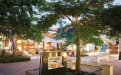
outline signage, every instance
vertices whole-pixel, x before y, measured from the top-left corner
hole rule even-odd
[[[62,61],[62,56],[58,56],[60,57],[50,57],[48,58],[48,62],[57,62],[61,63]]]
[[[48,57],[48,69],[58,68],[59,67],[63,67],[62,64],[62,56],[59,56],[55,57]]]

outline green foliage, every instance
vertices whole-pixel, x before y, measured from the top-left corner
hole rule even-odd
[[[121,37],[121,28],[120,30],[121,26],[120,24],[121,22],[120,18],[121,19],[120,15],[121,16],[120,12],[121,14],[121,5],[115,5],[113,6],[109,7],[111,8],[106,8],[102,11],[98,17],[99,19],[100,24],[105,25],[106,28],[107,26],[108,30],[106,32],[107,35],[111,37]]]
[[[66,39],[66,43],[76,42],[75,41],[74,28],[70,28],[69,30],[70,25],[69,27],[68,25],[64,27],[58,29],[55,39],[61,39],[65,38]]]
[[[93,27],[90,27],[86,25],[87,26],[81,26],[80,29],[80,37],[82,41],[83,39],[84,43],[84,44],[89,43],[94,43],[98,45],[104,44],[103,43],[103,42],[101,38],[95,38],[94,36],[100,37],[99,36],[100,33],[102,33],[98,31],[100,30],[98,30],[92,26]],[[65,43],[63,47],[65,48],[69,43],[74,43],[75,45],[75,39],[76,39],[74,31],[76,30],[70,25],[68,26],[66,26],[58,29],[57,34],[55,38],[58,39],[60,39],[65,38],[66,40],[66,45]]]
[[[0,63],[7,63],[20,62],[29,61],[30,59],[30,57],[20,56],[14,56],[14,57],[11,55],[7,55],[3,54],[1,55],[0,56]]]
[[[25,33],[22,38],[21,36],[22,39],[28,39],[28,38],[32,40],[39,42],[38,43],[42,41],[43,35],[42,37],[43,32],[39,29],[39,26],[38,28],[35,24],[35,26],[31,26],[30,31],[28,31],[26,35]]]
[[[36,17],[35,19],[35,15],[39,14],[37,13],[38,12],[34,10],[38,8],[38,6],[44,6],[45,4],[45,0],[1,0],[0,3],[0,28],[1,29],[0,32],[1,33],[4,35],[8,36],[6,37],[12,37],[10,36],[16,35],[20,37],[21,38],[23,38],[26,34],[26,36],[30,34],[32,34],[36,32],[37,34],[38,32],[36,31],[37,29],[32,33],[31,30],[32,30],[31,26],[35,25],[31,22],[35,21]],[[27,39],[32,37],[33,36],[28,36]],[[36,34],[32,35],[35,36],[35,35]],[[37,37],[36,39],[38,39]],[[40,37],[39,39],[41,39]],[[28,33],[29,32],[31,33]]]
[[[53,25],[56,24],[57,20],[58,22],[58,16],[57,18],[55,14],[48,14],[50,15],[45,15],[40,18],[37,22],[38,27],[41,28],[42,31],[45,31],[46,30]]]
[[[48,70],[45,75],[76,75],[75,72],[75,70],[71,70],[69,67],[68,69],[63,67],[61,68],[57,68]],[[89,74],[89,72],[85,72],[81,71],[81,75],[86,75],[87,74],[92,75],[96,75],[97,74],[91,73]]]
[[[67,72],[66,75],[73,75],[73,73],[71,72]]]
[[[56,24],[61,21],[59,21],[59,20],[66,19],[68,19],[73,27],[74,27],[74,33],[71,32],[70,29],[65,29],[59,30],[60,34],[59,33],[57,38],[61,38],[62,37],[66,38],[66,40],[70,42],[70,41],[75,42],[76,42],[77,48],[77,57],[76,62],[77,62],[76,66],[76,70],[78,74],[80,70],[80,46],[83,42],[81,41],[87,41],[92,40],[93,37],[91,37],[95,35],[93,34],[99,35],[99,31],[100,33],[104,30],[105,26],[100,25],[96,20],[96,16],[100,14],[98,13],[103,9],[104,5],[108,5],[109,6],[113,0],[63,0],[59,1],[52,1],[47,3],[47,7],[46,5],[41,11],[43,11],[46,15],[44,16],[48,16],[48,18],[51,18],[49,20],[54,17],[58,20],[50,20],[53,21],[51,24]],[[50,23],[51,22],[48,22],[47,21],[48,19],[46,21],[44,18],[43,22],[42,22],[37,21],[41,24],[40,25],[46,24],[46,25]],[[63,33],[63,36],[60,35]],[[52,15],[51,17],[49,16]],[[40,20],[41,21],[41,17]],[[49,25],[47,25],[49,26],[51,25]]]

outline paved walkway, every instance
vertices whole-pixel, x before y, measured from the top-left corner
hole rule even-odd
[[[0,72],[0,75],[4,75],[4,74]]]
[[[111,54],[109,55],[109,59],[107,62],[105,59],[100,61],[99,63],[97,62],[95,62],[95,56],[83,57],[81,58],[82,62],[82,64],[86,64],[96,66],[107,65],[105,64],[109,65],[113,65],[113,72],[114,74],[112,75],[121,75],[121,60],[118,60],[118,55],[116,54]],[[96,71],[94,70],[96,69],[91,69],[87,68],[83,69],[85,68],[82,68],[83,71],[92,72]],[[99,71],[95,73],[98,75],[101,75],[101,71]],[[73,60],[76,58],[74,57],[70,58]],[[101,55],[100,54],[100,56],[101,56]]]
[[[0,72],[1,72],[5,75],[25,75],[25,71],[39,68],[39,59],[35,59],[37,58],[33,59],[30,61],[24,62],[10,63],[6,63],[4,64],[0,63]],[[1,73],[0,75],[2,75]]]
[[[0,72],[2,72],[3,74],[0,73],[0,75],[21,75],[25,75],[25,71],[33,69],[39,68],[39,58],[37,57],[33,57],[31,61],[24,62],[12,63],[8,63],[4,64],[0,63]],[[121,60],[118,60],[118,55],[109,55],[109,61],[102,61],[99,63],[94,62],[93,58],[94,60],[94,57],[92,56],[86,57],[82,57],[82,63],[87,64],[89,64],[97,66],[98,65],[99,66],[103,64],[107,64],[114,65],[114,75],[121,75],[121,66],[120,68],[121,64]],[[98,74],[100,75],[100,73]],[[88,69],[87,70],[88,72]]]

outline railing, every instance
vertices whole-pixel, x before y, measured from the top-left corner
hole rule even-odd
[[[40,75],[40,72],[39,74],[40,71],[39,70],[41,69],[39,68],[37,69],[29,70],[25,72],[25,75]]]

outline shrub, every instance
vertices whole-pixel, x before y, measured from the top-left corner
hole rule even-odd
[[[29,61],[30,59],[30,57],[20,56],[14,56],[14,57],[11,55],[0,55],[0,63],[7,63],[18,62]]]
[[[66,75],[66,74],[69,70],[67,68],[61,67],[62,68],[57,68],[48,70],[48,73],[47,71],[45,75]]]

